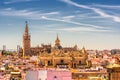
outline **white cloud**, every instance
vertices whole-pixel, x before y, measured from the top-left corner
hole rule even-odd
[[[102,28],[102,30],[89,27],[76,27],[72,28],[68,28],[56,29],[59,30],[71,32],[110,32],[112,30],[103,30]]]
[[[13,9],[11,8],[4,8],[6,9],[2,9],[8,11]]]
[[[120,9],[120,6],[118,5],[108,5],[98,4],[94,4],[90,6],[101,7],[111,9]]]
[[[28,16],[35,13],[37,12],[30,12],[27,10],[17,10],[9,9],[5,9],[0,12],[1,15],[12,16]]]
[[[98,29],[104,28],[104,27],[93,25],[89,24],[85,24],[81,23],[68,20],[64,20],[53,18],[49,18],[45,16],[43,16],[40,18],[47,20],[56,21],[68,23],[77,25],[82,26],[91,27],[96,28],[100,28]]]
[[[68,19],[75,17],[73,16],[66,16],[63,18],[62,16],[62,20],[60,17],[60,19],[56,17],[55,16],[56,15],[61,14],[58,12],[47,12],[45,13],[37,11],[21,10],[7,9],[9,8],[5,9],[1,9],[0,15],[10,16],[14,16],[17,17],[15,16],[22,17],[36,20],[41,20],[41,19],[53,21],[63,22],[72,24],[76,25],[89,27],[98,28],[102,28],[104,27],[89,24],[85,24],[77,22],[71,21],[72,20],[63,19],[66,18],[70,18]],[[54,18],[53,16],[52,18],[49,16],[53,15],[54,15]]]
[[[91,10],[103,17],[106,18],[110,18],[114,20],[116,22],[120,22],[120,17],[113,15],[108,14],[97,8],[95,8],[84,5],[79,4],[74,2],[70,0],[60,0],[66,3],[77,7]]]
[[[45,15],[47,16],[52,15],[56,15],[60,13],[56,11],[57,12],[47,12],[45,13],[37,11],[32,11],[24,9],[25,10],[17,10],[10,8],[6,8],[4,9],[0,9],[1,10],[0,14],[2,15],[11,16],[16,16],[29,17],[39,17]]]
[[[43,15],[52,15],[59,14],[59,12],[55,11],[55,12],[43,13]]]
[[[70,20],[76,17],[73,15],[69,15],[71,16],[65,16],[62,18],[66,20]]]
[[[10,1],[5,1],[4,4],[10,4],[22,2],[27,2],[32,1],[34,0],[8,0]]]
[[[93,10],[97,13],[103,17],[111,18],[116,22],[120,22],[120,17],[112,15],[110,15],[101,11],[101,10],[94,8]]]

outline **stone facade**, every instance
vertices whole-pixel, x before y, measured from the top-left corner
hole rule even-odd
[[[79,51],[80,50],[74,51],[70,51],[66,53],[64,53],[64,50],[54,50],[56,51],[52,51],[50,54],[46,53],[40,53],[39,55],[40,63],[41,61],[42,65],[47,66],[51,66],[51,65],[55,67],[59,66],[62,67],[71,67],[75,68],[82,65],[88,65],[87,62],[87,53],[85,52],[84,54],[81,50]]]
[[[30,36],[28,30],[28,25],[26,22],[25,31],[23,37],[23,48],[22,50],[23,56],[30,56],[35,55],[39,56],[39,61],[41,62],[38,62],[44,66],[49,67],[47,66],[59,67],[57,66],[62,67],[71,67],[75,68],[82,65],[87,65],[88,54],[86,52],[84,46],[82,50],[78,50],[77,45],[76,45],[73,47],[65,47],[65,48],[61,46],[59,36],[58,38],[58,34],[56,40],[55,39],[55,44],[52,48],[51,44],[47,45],[42,44],[41,47],[37,46],[38,47],[31,47],[30,44]]]
[[[119,80],[120,78],[120,67],[114,67],[112,68],[108,68],[107,72],[108,71],[109,80]]]

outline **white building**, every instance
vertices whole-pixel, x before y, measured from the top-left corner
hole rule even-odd
[[[70,71],[60,70],[30,70],[32,71],[27,71],[26,74],[26,80],[72,80],[72,75]]]

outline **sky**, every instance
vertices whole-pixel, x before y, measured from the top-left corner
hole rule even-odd
[[[120,1],[118,0],[0,0],[0,49],[2,49],[3,45],[6,45],[7,50],[8,49],[16,49],[18,44],[22,47],[22,39],[24,31],[25,25],[25,21],[29,22],[28,23],[29,28],[29,32],[31,36],[31,47],[35,47],[42,44],[50,44],[54,47],[54,42],[56,38],[57,33],[61,42],[61,46],[66,47],[72,47],[76,44],[80,50],[83,46],[87,49],[103,50],[106,49],[120,49]]]

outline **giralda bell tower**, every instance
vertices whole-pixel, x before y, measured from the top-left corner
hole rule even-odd
[[[31,43],[30,45],[31,39],[30,41],[30,36],[28,28],[28,24],[26,20],[25,30],[23,36],[23,58],[25,56],[29,56],[31,53],[30,49]]]

